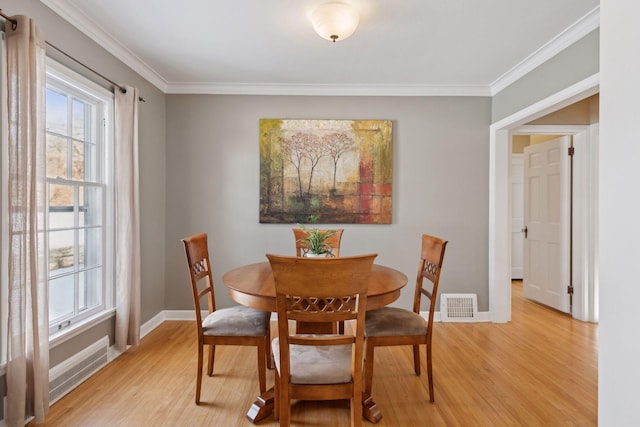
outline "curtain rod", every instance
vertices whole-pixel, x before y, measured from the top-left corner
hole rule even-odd
[[[122,92],[120,93],[126,93],[126,89],[100,73],[73,57],[54,45],[49,42],[45,41],[46,45],[52,48],[83,67],[111,84],[116,88]],[[0,8],[0,16],[11,23],[13,31],[17,28],[18,21],[10,17],[3,13]],[[144,98],[139,97],[139,102],[146,102]]]
[[[17,27],[17,20],[10,17],[3,13],[1,9],[0,10],[0,16],[11,23],[12,24],[12,28],[14,31]]]
[[[116,88],[122,93],[126,93],[126,89],[122,86],[116,83],[102,74],[90,67],[68,54],[56,46],[45,40],[46,45],[52,48],[66,57],[70,59],[96,75],[100,77],[111,84]],[[144,98],[139,97],[139,102],[146,102]]]

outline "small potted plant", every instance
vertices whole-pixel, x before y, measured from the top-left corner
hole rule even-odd
[[[336,230],[328,230],[322,231],[316,228],[309,229],[300,224],[300,228],[305,232],[306,236],[298,240],[304,249],[304,257],[324,257],[333,256],[333,249],[330,244],[326,241],[329,237],[336,233]]]

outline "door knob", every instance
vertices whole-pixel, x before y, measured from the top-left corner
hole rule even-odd
[[[528,230],[526,225],[521,231],[524,233],[524,237],[527,238]]]

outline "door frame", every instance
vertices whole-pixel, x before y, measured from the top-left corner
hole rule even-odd
[[[524,249],[524,241],[522,228],[524,227],[524,223],[520,224],[520,227],[513,223],[514,216],[513,212],[514,204],[514,180],[512,174],[516,165],[522,169],[522,188],[519,190],[521,199],[524,199],[524,157],[524,153],[512,153],[510,161],[510,178],[509,187],[510,191],[509,195],[510,207],[511,229],[511,243],[513,244],[514,240],[513,236],[516,231],[521,235],[518,238],[522,247],[520,249],[520,264],[517,268],[520,270],[520,274],[514,277],[514,249],[512,245],[510,250],[511,260],[510,275],[511,279],[523,279],[524,261],[523,251]],[[524,210],[524,200],[522,200],[522,205],[519,209]]]
[[[511,135],[513,131],[531,121],[593,95],[599,92],[599,72],[581,81],[509,116],[492,124],[490,128],[489,203],[489,293],[490,315],[492,322],[502,323],[511,321],[511,282],[510,277],[511,259],[511,218],[509,193],[510,179]],[[590,232],[595,240],[595,231],[592,226]],[[592,206],[594,210],[598,207]]]

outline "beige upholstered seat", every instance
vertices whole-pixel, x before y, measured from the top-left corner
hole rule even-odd
[[[265,314],[266,312],[242,306],[236,306],[234,307],[219,309],[209,314],[202,322],[203,334],[208,335],[232,336],[245,335],[250,336],[265,335],[267,332],[268,325],[265,321]]]
[[[272,341],[272,349],[276,363],[275,400],[275,418],[280,420],[280,425],[289,426],[291,414],[290,399],[321,400],[350,399],[351,426],[360,426],[362,422],[362,361],[364,317],[370,272],[376,255],[335,258],[308,258],[267,255],[271,265],[275,282],[279,337]],[[289,320],[312,323],[354,320],[353,332],[344,335],[292,334],[289,328]]]
[[[420,367],[419,344],[426,344],[426,361],[427,365],[430,400],[434,402],[431,348],[433,325],[433,318],[440,274],[447,241],[423,234],[420,259],[414,297],[413,311],[390,307],[385,307],[367,312],[365,326],[365,377],[364,392],[365,396],[370,396],[372,385],[375,347],[380,346],[413,345],[414,367],[416,375],[420,375]],[[420,314],[422,294],[430,300],[428,320],[424,319]]]
[[[198,364],[195,403],[200,403],[203,362],[203,350],[205,345],[209,346],[208,375],[213,376],[215,345],[233,345],[256,346],[258,355],[258,374],[261,394],[266,391],[266,365],[269,360],[267,351],[270,339],[269,321],[271,313],[242,306],[219,309],[216,310],[212,275],[206,234],[199,234],[182,239],[186,253],[191,281],[194,301],[198,341]],[[200,300],[203,296],[207,298],[209,314],[202,320]]]
[[[406,335],[410,336],[419,335],[426,335],[427,329],[427,325],[424,319],[420,315],[404,309],[392,307],[385,307],[382,309],[372,310],[366,317],[365,331],[366,336],[391,336]]]
[[[334,384],[347,383],[351,382],[351,360],[352,350],[350,345],[315,347],[310,346],[290,345],[290,367],[291,383],[296,384]],[[272,342],[272,349],[276,365],[276,369],[280,372],[280,360],[279,339],[275,338]],[[301,336],[312,337],[315,335],[300,335]]]

